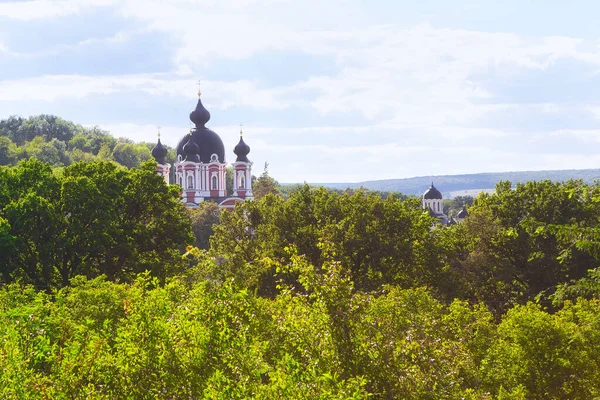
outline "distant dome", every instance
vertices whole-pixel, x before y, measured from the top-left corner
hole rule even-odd
[[[159,136],[156,146],[152,149],[151,153],[155,160],[158,164],[165,164],[165,156],[166,158],[168,152],[166,148],[161,144],[160,138]]]
[[[223,142],[217,133],[205,127],[205,125],[210,119],[210,114],[203,105],[199,97],[196,109],[190,113],[190,119],[196,126],[192,133],[192,139],[197,148],[196,153],[199,157],[199,161],[210,164],[212,155],[216,153],[219,163],[225,163],[225,150]],[[181,139],[177,147],[177,156],[181,156],[181,159],[186,159],[186,155],[183,147],[188,143],[187,135]]]
[[[423,199],[430,200],[435,199],[440,200],[442,199],[442,195],[440,191],[434,187],[433,183],[432,183],[430,188],[423,194]]]
[[[465,205],[464,204],[462,209],[457,215],[458,218],[465,218],[469,215]]]
[[[236,162],[249,162],[249,159],[247,157],[250,151],[250,147],[245,143],[242,136],[242,132],[240,130],[240,139],[239,143],[235,146],[234,151],[234,155],[235,153],[237,157]]]

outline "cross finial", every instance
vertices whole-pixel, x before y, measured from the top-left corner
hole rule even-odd
[[[157,125],[157,134],[159,140],[160,138],[160,132],[161,126],[159,125]]]
[[[243,124],[241,123],[239,124],[240,128],[240,136],[243,136]]]
[[[198,89],[198,95],[199,99],[201,95],[201,89],[200,91],[201,84],[201,80],[199,80],[197,81]]]

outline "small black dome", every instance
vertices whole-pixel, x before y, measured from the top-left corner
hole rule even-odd
[[[193,139],[191,132],[188,136],[188,138],[187,142],[183,145],[182,149],[185,156],[185,161],[192,161],[196,162],[197,160],[197,156],[200,150],[197,145]]]
[[[242,136],[242,132],[240,130],[240,139],[239,143],[235,146],[234,151],[234,155],[235,153],[237,157],[236,162],[249,162],[249,159],[247,157],[250,151],[250,147],[245,143]]]
[[[442,199],[442,195],[440,191],[434,187],[434,186],[432,181],[431,187],[424,193],[423,198],[426,199],[437,199],[441,200]]]
[[[155,160],[158,164],[165,164],[165,156],[166,158],[168,152],[166,148],[161,144],[160,138],[159,136],[156,146],[152,149],[151,153]]]
[[[457,215],[458,218],[465,218],[469,215],[465,205],[464,207],[464,204],[462,209]]]

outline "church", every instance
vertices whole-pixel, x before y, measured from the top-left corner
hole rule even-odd
[[[233,194],[228,194],[226,188],[226,169],[227,165],[224,146],[223,142],[217,133],[206,127],[210,117],[210,112],[202,104],[200,90],[196,107],[188,116],[195,127],[179,141],[176,150],[175,171],[175,182],[170,182],[170,171],[171,165],[165,161],[167,150],[161,143],[159,135],[157,144],[152,150],[152,155],[157,163],[157,173],[162,176],[167,184],[174,183],[182,186],[182,202],[189,207],[197,207],[202,201],[212,201],[218,203],[220,208],[230,209],[234,208],[235,204],[253,198],[251,172],[252,163],[247,157],[251,148],[244,142],[242,129],[240,132],[240,140],[233,150],[237,160],[231,164],[233,168]]]
[[[443,197],[441,192],[434,186],[432,181],[431,185],[423,195],[422,198],[422,203],[423,209],[427,210],[431,216],[438,219],[441,225],[453,225],[463,221],[464,219],[468,217],[468,212],[464,204],[461,211],[457,213],[456,218],[447,216],[443,210]]]

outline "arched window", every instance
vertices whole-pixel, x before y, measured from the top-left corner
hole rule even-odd
[[[193,189],[193,176],[189,175],[187,178],[188,185],[188,189]]]
[[[217,190],[217,179],[216,175],[213,175],[212,178],[212,190]]]
[[[240,178],[239,181],[239,189],[244,189],[245,187],[245,179],[243,175],[240,175],[239,178]]]

